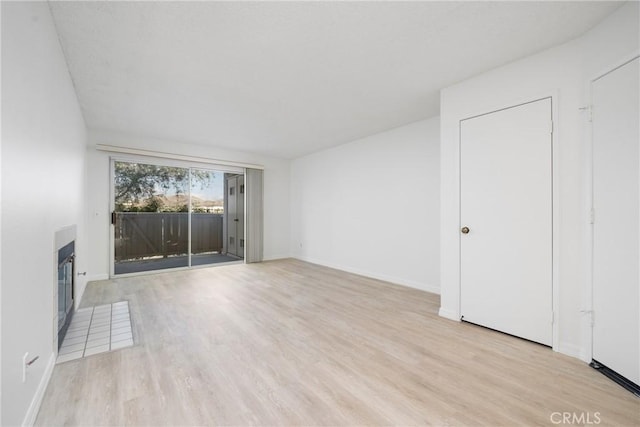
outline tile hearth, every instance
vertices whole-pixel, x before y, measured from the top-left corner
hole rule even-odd
[[[115,303],[85,308],[77,310],[70,324],[58,354],[57,363],[61,363],[105,352],[133,346],[133,336],[128,301],[122,301]]]

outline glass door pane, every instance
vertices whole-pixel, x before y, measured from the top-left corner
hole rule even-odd
[[[191,260],[192,266],[212,264],[231,261],[235,261],[224,254],[223,240],[224,232],[224,215],[225,211],[224,200],[224,172],[198,169],[191,169]]]
[[[114,166],[114,196],[115,200],[114,247],[115,251],[114,274],[120,274],[189,266],[188,240],[189,234],[189,169],[137,163],[115,161]]]

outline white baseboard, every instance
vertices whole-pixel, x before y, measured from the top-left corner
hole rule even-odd
[[[277,255],[271,255],[263,257],[264,262],[265,261],[269,261],[283,259],[290,258],[291,256],[287,254],[285,255],[279,254],[281,255],[275,254]]]
[[[109,280],[109,275],[107,274],[93,274],[95,275],[88,276],[87,279],[87,283],[93,281]]]
[[[457,312],[447,309],[443,307],[440,307],[439,312],[438,311],[439,316],[447,319],[455,321],[460,322],[460,317]]]
[[[23,420],[22,426],[32,426],[35,422],[38,413],[46,390],[52,375],[56,359],[55,353],[52,353],[49,358],[48,362],[43,375]]]
[[[370,271],[354,268],[317,259],[299,256],[291,256],[294,258],[303,261],[324,266],[335,269],[375,279],[384,281],[403,286],[421,290],[440,295],[440,290],[439,286],[436,286],[419,282],[382,274],[375,273]]]

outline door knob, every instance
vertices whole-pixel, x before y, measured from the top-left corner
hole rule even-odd
[[[466,227],[463,227],[461,228],[461,232],[464,234],[468,234],[470,230],[469,228],[465,226]]]

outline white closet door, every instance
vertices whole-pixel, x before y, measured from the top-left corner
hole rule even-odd
[[[551,98],[546,98],[461,121],[461,225],[461,314],[464,320],[547,345],[552,345],[552,153]]]
[[[593,264],[593,305],[594,317],[593,340],[593,359],[640,385],[640,325],[639,266],[640,262],[639,191],[639,153],[640,125],[639,90],[639,58],[636,59],[596,80],[592,84],[593,116],[593,195],[594,219]]]

